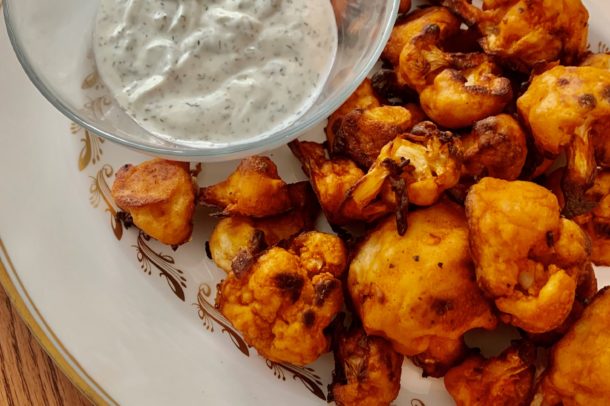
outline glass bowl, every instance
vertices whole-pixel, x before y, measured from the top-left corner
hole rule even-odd
[[[312,107],[290,126],[259,139],[247,139],[234,143],[218,144],[211,147],[196,147],[170,142],[153,135],[138,125],[120,109],[97,75],[92,50],[92,33],[98,1],[68,0],[4,0],[4,14],[11,42],[24,69],[34,84],[51,103],[70,119],[95,134],[128,147],[150,154],[181,160],[215,161],[235,159],[268,150],[291,141],[325,119],[345,101],[367,75],[376,62],[391,32],[397,13],[399,0],[332,0],[338,31],[338,47],[335,61],[321,94]]]

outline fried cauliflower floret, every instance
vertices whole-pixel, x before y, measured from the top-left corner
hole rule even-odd
[[[512,98],[512,91],[509,80],[501,76],[501,72],[494,63],[487,61],[474,67],[462,70],[446,69],[436,76],[431,84],[423,89],[420,94],[420,101],[422,108],[428,117],[438,124],[452,129],[466,127],[481,119],[501,112]]]
[[[444,378],[444,385],[458,406],[528,406],[533,396],[535,372],[535,362],[536,356],[535,349],[531,344],[523,343],[518,346],[514,345],[505,350],[500,356],[486,359],[478,355],[467,358],[462,364],[449,370]]]
[[[304,142],[294,141],[289,144],[290,149],[301,163],[303,170],[309,178],[315,193],[327,219],[332,225],[343,225],[355,220],[370,222],[375,220],[392,210],[391,206],[383,202],[378,202],[368,205],[363,211],[346,213],[343,208],[343,204],[350,189],[364,176],[364,172],[352,160],[341,158],[328,159],[323,145],[311,142]]]
[[[549,366],[546,370],[532,405],[551,406],[565,405],[576,406],[607,405],[610,394],[610,346],[610,289],[602,289],[584,311],[581,318],[572,326],[568,332],[552,349]]]
[[[434,354],[446,364],[453,363],[438,350],[444,348],[451,353],[456,353],[465,332],[475,328],[493,329],[497,324],[491,306],[477,286],[474,277],[474,268],[468,249],[468,231],[462,207],[448,201],[443,201],[431,207],[409,213],[408,218],[409,226],[404,236],[398,236],[395,222],[390,218],[383,221],[357,248],[350,266],[347,282],[352,301],[367,334],[386,337],[398,352],[408,356],[416,356],[427,353]],[[425,357],[431,363],[431,357]]]
[[[480,44],[487,54],[496,56],[514,68],[526,72],[538,64],[559,60],[567,65],[576,63],[587,47],[588,39],[588,12],[580,0],[483,0],[482,10],[472,5],[470,0],[443,0],[439,2],[448,7],[461,16],[469,25],[476,25],[483,35]]]
[[[586,213],[583,203],[583,194],[592,184],[597,165],[595,157],[595,139],[610,128],[610,70],[589,67],[568,67],[558,66],[534,78],[527,91],[517,101],[518,110],[526,125],[530,128],[537,147],[548,156],[556,157],[565,149],[568,162],[562,185],[566,200],[564,212],[568,217]]]
[[[333,374],[333,382],[330,386],[329,398],[334,400],[338,406],[389,406],[399,393],[403,356],[395,351],[389,342],[380,337],[368,336],[360,326],[353,323],[349,330],[341,327],[335,336],[333,346],[335,361],[335,368]]]
[[[439,47],[442,38],[440,26],[431,24],[408,40],[401,51],[397,71],[398,81],[410,86],[419,93],[421,106],[428,117],[438,124],[448,128],[460,128],[470,126],[475,122],[491,115],[499,114],[512,99],[512,89],[510,80],[502,76],[502,72],[487,55],[480,53],[447,53]]]
[[[299,235],[293,240],[290,247],[290,251],[299,257],[302,267],[306,270],[309,275],[314,275],[322,272],[329,273],[339,278],[345,270],[346,266],[347,251],[342,241],[334,235],[327,234],[314,231],[310,231]]]
[[[340,280],[326,270],[334,268],[327,266],[320,267],[320,272],[309,274],[312,269],[298,256],[286,249],[273,247],[242,268],[233,270],[219,286],[215,305],[243,336],[245,341],[252,346],[263,356],[275,362],[286,362],[298,365],[304,365],[312,362],[329,349],[330,341],[323,331],[328,326],[343,306],[343,300]],[[333,262],[346,264],[343,250],[335,253],[323,253],[328,256],[336,255]]]
[[[397,23],[393,30],[382,54],[382,58],[391,63],[394,67],[398,66],[400,55],[405,45],[415,37],[433,26],[439,31],[439,41],[443,41],[457,33],[460,29],[461,21],[445,7],[430,7],[416,10]]]
[[[598,173],[591,188],[585,194],[585,198],[596,206],[587,214],[575,217],[574,221],[580,225],[586,232],[589,236],[592,242],[592,252],[591,259],[595,264],[600,265],[610,266],[610,170],[605,170]]]
[[[231,216],[222,219],[217,223],[210,237],[209,244],[210,253],[213,260],[217,266],[227,272],[231,272],[234,267],[240,267],[244,261],[253,261],[255,256],[267,247],[264,232],[256,228],[253,220],[249,218],[241,216]]]
[[[497,307],[503,314],[503,320],[532,333],[543,333],[554,329],[562,324],[572,309],[578,282],[589,265],[590,245],[589,240],[576,223],[560,217],[560,209],[557,199],[548,189],[530,182],[516,181],[511,182],[492,178],[485,178],[472,187],[466,199],[466,209],[470,234],[470,247],[476,267],[477,281],[488,296],[494,299]]]
[[[453,187],[459,180],[461,169],[459,158],[459,141],[449,133],[441,132],[432,122],[423,122],[416,126],[411,133],[398,137],[383,147],[377,159],[365,176],[357,182],[349,191],[343,207],[346,212],[365,212],[370,205],[378,205],[383,202],[400,216],[404,217],[408,203],[425,206],[435,203],[446,189]],[[403,232],[404,227],[399,227],[399,232]],[[397,218],[400,225],[402,218]]]
[[[378,156],[383,146],[399,135],[408,132],[415,124],[423,119],[423,114],[417,106],[404,107],[400,106],[382,106],[370,108],[366,110],[356,109],[344,116],[342,123],[336,135],[331,149],[332,153],[347,156],[362,168],[369,168]]]
[[[335,137],[341,126],[344,117],[352,111],[357,109],[362,110],[366,110],[370,108],[380,107],[381,105],[373,90],[371,80],[367,78],[360,85],[344,103],[334,112],[330,116],[325,130],[328,142],[331,146],[335,144]]]
[[[610,123],[607,121],[600,123],[592,129],[592,141],[594,146],[596,162],[600,166],[606,168],[610,168],[610,131],[607,129],[610,127]],[[603,53],[599,54],[591,54],[582,62],[580,66],[588,66],[603,69],[610,71],[610,53]]]
[[[130,214],[135,225],[141,230],[150,236],[165,244],[172,245],[178,245],[186,242],[190,239],[193,227],[192,220],[195,207],[195,187],[189,171],[189,163],[171,161],[160,159],[154,159],[142,163],[136,166],[130,165],[123,166],[117,173],[111,192],[114,200],[119,207]]]
[[[210,237],[209,244],[210,253],[217,266],[227,272],[231,271],[234,265],[239,267],[245,261],[250,261],[259,253],[266,248],[274,245],[281,241],[286,240],[304,231],[313,229],[314,223],[319,212],[318,203],[309,183],[305,181],[287,185],[293,207],[288,212],[274,216],[262,218],[252,218],[241,216],[231,216],[223,218],[217,223]]]
[[[526,136],[518,122],[512,117],[506,114],[492,116],[478,122],[474,125],[471,133],[462,138],[464,173],[475,179],[487,176],[508,180],[516,180],[521,173],[527,157],[527,149]]]
[[[292,207],[289,193],[286,183],[279,177],[276,166],[269,158],[260,156],[252,156],[241,161],[238,167],[226,180],[214,185],[206,187],[200,189],[199,199],[202,204],[219,207],[224,215],[239,215],[255,217],[262,217],[274,215],[288,211]]]

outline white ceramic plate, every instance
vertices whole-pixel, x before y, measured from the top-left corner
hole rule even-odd
[[[126,162],[137,163],[149,158],[101,140],[69,122],[49,105],[28,81],[10,47],[3,23],[0,32],[0,124],[0,279],[23,317],[46,349],[75,383],[97,404],[146,405],[256,404],[275,405],[301,405],[324,404],[333,360],[329,354],[306,369],[272,363],[258,356],[213,308],[214,289],[222,274],[206,257],[204,245],[214,221],[203,211],[198,211],[193,241],[176,252],[153,241],[146,241],[133,229],[125,230],[114,219],[115,208],[109,196],[109,186],[118,167]],[[419,370],[405,360],[401,393],[396,405],[452,405],[440,379],[421,379]],[[610,39],[610,7],[602,0],[588,0],[587,4],[591,13],[591,42],[594,50],[608,50],[601,38]],[[284,146],[269,153],[287,182],[303,178],[300,166]],[[206,166],[199,179],[201,186],[224,179],[237,164],[233,162]],[[106,101],[94,96],[98,82],[94,74],[82,78],[83,84],[92,94],[86,108],[103,109]],[[600,286],[610,283],[607,270],[597,269]],[[320,139],[323,131],[321,126],[310,133],[307,138]]]

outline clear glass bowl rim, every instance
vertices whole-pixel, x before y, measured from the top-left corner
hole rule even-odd
[[[380,41],[376,44],[372,57],[364,66],[354,79],[343,91],[327,102],[327,109],[319,111],[297,125],[290,126],[264,139],[216,148],[198,148],[178,146],[174,148],[157,147],[141,144],[135,141],[126,139],[107,131],[100,129],[75,113],[57,97],[39,76],[29,61],[19,37],[11,21],[11,3],[18,0],[4,0],[4,16],[9,38],[19,61],[29,78],[46,99],[56,108],[71,120],[96,135],[100,136],[118,144],[153,155],[169,156],[186,158],[190,157],[203,159],[210,158],[217,160],[224,158],[231,159],[230,156],[248,151],[268,150],[281,145],[295,138],[325,119],[343,103],[355,90],[371,70],[379,58],[391,33],[398,11],[400,0],[387,0],[391,5],[390,13],[391,17],[380,36]]]

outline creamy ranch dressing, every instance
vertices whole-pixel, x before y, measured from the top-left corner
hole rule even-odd
[[[99,74],[121,107],[138,123],[153,134],[186,144],[227,143],[257,136],[288,126],[310,107],[318,96],[330,70],[337,49],[337,30],[330,0],[100,0],[94,37],[94,53]]]

